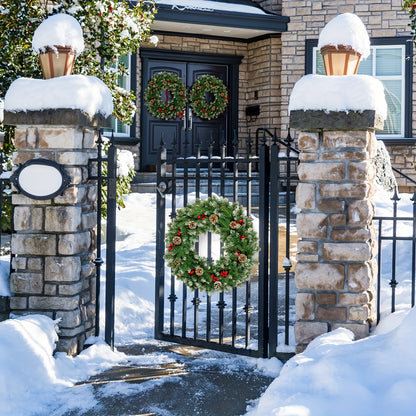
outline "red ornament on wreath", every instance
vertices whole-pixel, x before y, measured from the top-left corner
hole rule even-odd
[[[229,97],[227,89],[222,80],[212,75],[203,75],[197,79],[191,88],[189,93],[190,105],[195,115],[201,118],[210,120],[218,118],[225,110],[229,101]],[[212,94],[213,100],[209,102],[207,100],[207,94]]]

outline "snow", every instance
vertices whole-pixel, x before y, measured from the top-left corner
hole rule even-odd
[[[84,43],[82,30],[80,25],[74,17],[66,14],[56,14],[43,21],[35,31],[32,41],[32,48],[35,54],[44,53],[47,47],[51,48],[56,51],[55,46],[69,46],[76,51],[78,57],[84,50]]]
[[[226,369],[231,365],[238,369],[245,360],[254,360],[257,370],[276,378],[261,398],[248,409],[247,416],[324,416],[363,415],[370,416],[413,415],[416,402],[416,362],[415,358],[416,340],[416,311],[409,308],[409,300],[404,293],[398,292],[397,313],[387,314],[388,305],[383,305],[382,321],[369,338],[354,342],[352,332],[342,328],[315,339],[303,353],[296,356],[283,365],[275,358],[269,360],[238,357],[222,362],[218,352],[210,356]],[[132,363],[155,365],[172,362],[172,356],[161,352],[139,356],[129,356],[109,349],[100,338],[88,340],[95,343],[76,357],[69,357],[62,353],[52,354],[56,337],[55,328],[58,323],[45,316],[32,315],[0,322],[0,416],[34,416],[51,414],[58,416],[73,410],[77,406],[86,410],[97,404],[93,386],[71,387],[77,382],[119,363]],[[132,194],[126,197],[126,208],[117,212],[117,240],[115,342],[118,347],[144,341],[156,343],[153,338],[154,301],[155,225],[156,194]],[[163,382],[157,380],[138,385],[111,383],[102,392],[102,397],[118,394],[128,396],[147,389],[157,388]],[[377,215],[388,215],[391,211],[391,193],[379,190],[376,195]],[[397,275],[407,279],[410,267],[408,252],[400,247],[401,255]],[[399,215],[406,216],[411,212],[410,195],[402,194],[399,203]],[[403,224],[398,227],[400,233],[413,233],[411,224]],[[382,289],[382,296],[387,297],[389,288],[387,283]],[[204,357],[200,357],[195,372],[202,368]],[[101,294],[105,294],[103,281]],[[105,259],[105,246],[102,254]]]
[[[193,10],[210,12],[215,11],[222,11],[243,13],[252,14],[268,14],[259,8],[252,6],[235,3],[229,3],[206,0],[158,0],[156,5],[167,5],[171,6],[173,10]]]
[[[338,45],[349,46],[357,52],[361,54],[363,59],[366,59],[370,53],[370,40],[366,29],[362,21],[357,15],[350,13],[345,13],[337,16],[328,23],[322,30],[319,37],[318,48],[320,49],[325,46],[329,45],[337,47]]]
[[[131,169],[134,169],[134,160],[133,153],[128,150],[124,149],[117,149],[117,175],[120,176],[127,176],[129,173]]]
[[[368,75],[333,76],[317,75],[306,75],[299,80],[295,85],[291,94],[289,104],[289,111],[300,110],[322,110],[326,112],[332,111],[343,112],[355,111],[362,112],[366,110],[375,110],[379,117],[384,121],[387,117],[387,104],[385,98],[383,84],[378,80]]]
[[[399,326],[386,332],[358,341],[354,341],[352,331],[342,328],[321,336],[311,342],[305,351],[289,360],[283,368],[278,378],[270,385],[253,410],[248,412],[247,416],[285,415],[290,416],[321,416],[334,415],[341,416],[360,415],[389,416],[393,415],[408,416],[414,415],[414,410],[416,403],[416,362],[415,358],[416,338],[416,311],[414,307],[403,320]]]
[[[9,280],[10,270],[10,255],[6,255],[4,256],[0,256],[0,296],[10,296]]]
[[[93,76],[77,75],[68,76],[53,78],[44,80],[40,79],[20,78],[14,81],[10,86],[5,97],[4,109],[9,112],[32,111],[50,109],[79,109],[92,116],[99,113],[106,117],[110,116],[113,111],[113,105],[111,93],[107,86],[99,79]]]

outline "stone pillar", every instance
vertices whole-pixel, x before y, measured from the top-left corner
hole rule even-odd
[[[18,193],[12,196],[14,228],[11,245],[13,257],[10,284],[12,295],[10,302],[11,312],[15,314],[40,313],[61,320],[59,324],[60,332],[57,350],[74,354],[82,350],[85,339],[94,333],[96,299],[95,298],[96,272],[94,264],[96,244],[96,217],[97,185],[95,181],[88,181],[88,158],[96,157],[95,142],[98,136],[98,127],[105,124],[105,120],[99,115],[90,117],[78,110],[65,110],[34,111],[25,113],[5,113],[5,123],[16,126],[15,137],[15,146],[17,150],[14,154],[13,159],[15,165],[37,158],[50,159],[64,166],[71,179],[69,187],[60,195],[48,200],[35,200]]]
[[[291,116],[291,127],[301,130],[299,137],[300,163],[298,170],[299,180],[296,195],[297,206],[301,211],[297,217],[298,245],[297,264],[295,270],[295,280],[297,287],[295,336],[298,352],[302,351],[311,340],[320,335],[340,327],[350,329],[358,339],[368,335],[370,325],[375,315],[375,298],[374,285],[377,273],[375,235],[372,223],[374,208],[372,197],[375,191],[375,167],[373,163],[377,147],[374,129],[382,127],[374,111],[355,113],[311,111],[292,111]]]

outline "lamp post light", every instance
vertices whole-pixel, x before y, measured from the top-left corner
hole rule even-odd
[[[321,31],[318,44],[324,63],[326,75],[333,76],[356,75],[361,58],[366,59],[370,53],[370,42],[368,34],[364,25],[360,18],[354,14],[349,13],[345,13],[335,17]]]
[[[349,46],[338,45],[336,46],[326,45],[320,49],[321,54],[323,58],[326,75],[353,75],[357,73],[357,72],[361,57],[361,54],[353,49]]]
[[[45,79],[48,79],[61,76],[71,75],[72,73],[76,56],[76,52],[69,46],[55,46],[56,50],[49,47],[46,48],[46,52],[39,54],[39,58],[43,75]]]
[[[32,48],[35,54],[39,55],[40,62],[44,78],[48,79],[62,76],[71,75],[76,57],[84,51],[84,43],[82,29],[78,22],[74,17],[64,14],[56,14],[48,18],[39,25],[34,34],[32,41]]]

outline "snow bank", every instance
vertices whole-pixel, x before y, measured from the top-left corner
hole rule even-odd
[[[295,85],[291,94],[289,104],[289,111],[298,110],[322,110],[326,112],[333,111],[344,112],[354,111],[375,110],[379,117],[384,121],[387,116],[387,104],[385,98],[383,84],[378,80],[370,76],[366,75],[334,76],[316,75],[306,75],[299,80]]]
[[[416,346],[416,310],[414,307],[403,320],[399,326],[388,332],[358,341],[353,341],[353,335],[349,330],[342,328],[321,336],[312,341],[304,352],[294,357],[285,364],[279,376],[269,387],[259,401],[255,409],[248,412],[246,416],[323,416],[334,415],[339,416],[366,415],[389,416],[393,415],[408,416],[414,415],[416,403],[416,360],[414,359]]]
[[[57,338],[54,321],[47,317],[39,315],[33,315],[15,319],[0,322],[0,397],[1,409],[0,414],[11,415],[30,414],[31,410],[42,411],[42,404],[38,397],[46,392],[54,383],[58,382],[54,369],[54,361],[52,355]]]
[[[83,52],[84,48],[84,43],[82,30],[80,25],[74,17],[66,14],[56,14],[43,21],[35,31],[32,40],[32,48],[35,54],[43,53],[46,51],[46,47],[56,50],[55,46],[69,46],[76,51],[78,57]]]
[[[106,370],[118,363],[126,360],[125,354],[111,351],[110,347],[102,341],[92,346],[76,357],[70,357],[63,353],[57,353],[54,358],[53,353],[57,339],[56,322],[43,315],[30,315],[0,322],[0,415],[26,416],[54,414],[53,410],[63,405],[71,393],[68,388],[78,381],[86,379],[97,372]],[[81,401],[86,398],[82,396]],[[83,405],[88,405],[88,401]]]
[[[328,23],[322,30],[319,37],[318,48],[320,49],[327,45],[336,46],[340,45],[347,46],[351,46],[353,49],[361,54],[363,59],[366,59],[370,53],[370,42],[368,34],[364,25],[360,18],[356,14],[346,13],[337,16]]]
[[[4,107],[6,111],[14,112],[23,111],[32,111],[50,109],[60,109],[64,108],[73,109],[79,109],[87,113],[91,116],[99,113],[106,117],[110,116],[113,110],[113,106],[111,93],[107,86],[100,80],[94,76],[76,75],[60,77],[45,80],[41,79],[20,78],[14,81],[9,88],[6,94]]]

